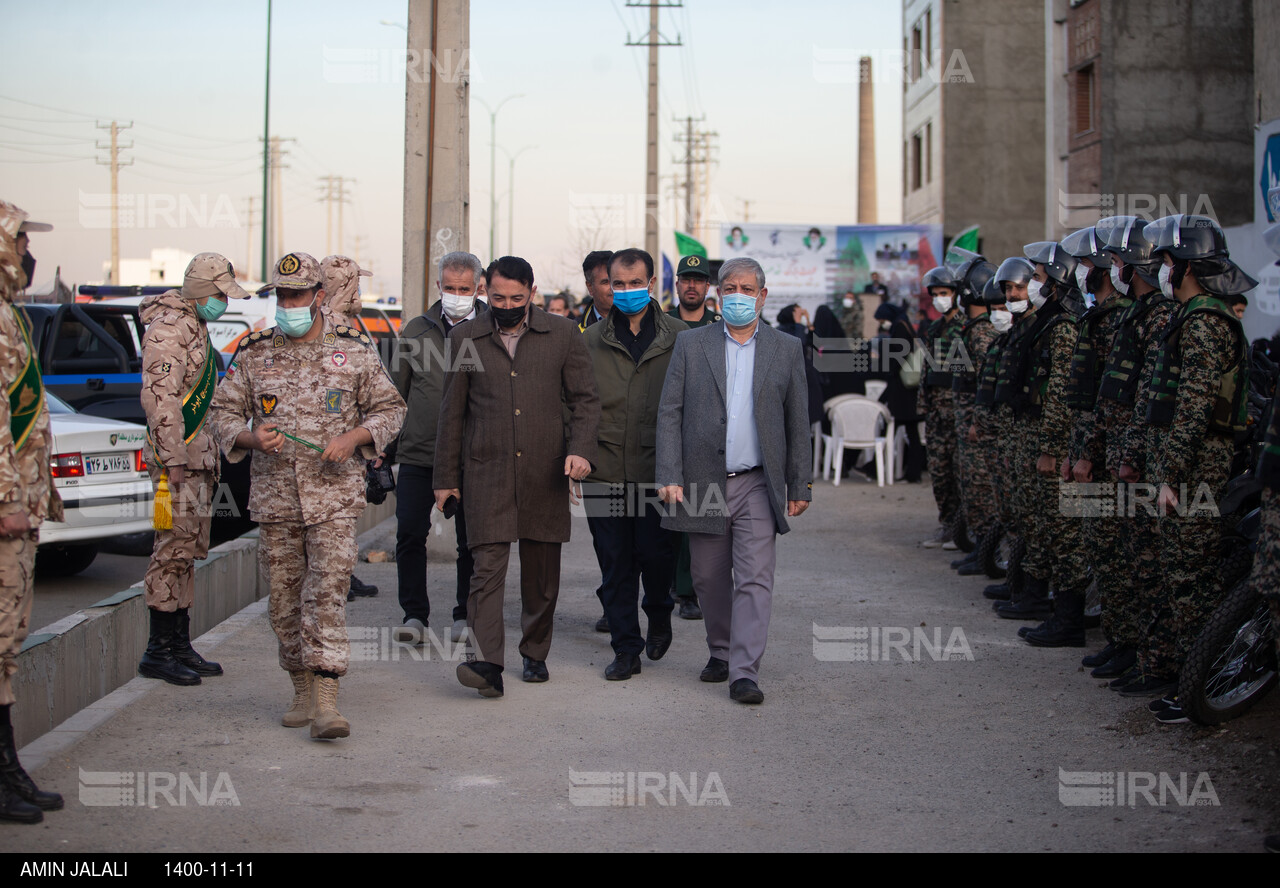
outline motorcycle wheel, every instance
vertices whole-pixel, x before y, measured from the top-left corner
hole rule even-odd
[[[1219,605],[1191,647],[1179,678],[1179,697],[1182,708],[1194,722],[1204,725],[1216,725],[1240,716],[1253,706],[1275,686],[1278,681],[1274,631],[1269,604],[1258,594],[1247,577],[1235,585]]]

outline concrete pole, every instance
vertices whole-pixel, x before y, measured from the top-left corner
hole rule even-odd
[[[659,193],[658,170],[658,108],[659,92],[658,77],[659,41],[658,37],[659,19],[659,8],[656,2],[649,5],[650,23],[648,50],[649,62],[646,179],[646,192],[645,249],[654,259],[656,264],[659,260],[658,205]]]
[[[876,167],[872,58],[864,56],[860,58],[858,151],[858,179],[857,224],[873,224],[877,222]]]
[[[402,290],[403,316],[407,319],[419,315],[436,297],[431,283],[437,275],[438,260],[447,252],[468,249],[469,205],[469,0],[408,0],[407,56],[411,63],[416,59],[420,61],[406,73],[405,160]]]

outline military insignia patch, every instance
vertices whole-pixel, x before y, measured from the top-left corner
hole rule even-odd
[[[337,338],[335,333],[331,332],[324,334],[322,342],[326,345],[331,345],[335,343]]]
[[[691,256],[686,258],[685,262],[688,267],[698,267],[700,264],[700,258],[697,256]]]
[[[297,272],[300,267],[300,261],[296,255],[291,253],[285,255],[280,261],[277,267],[278,271],[284,275],[291,275]]]
[[[276,408],[278,401],[277,396],[265,394],[260,396],[260,402],[264,415],[270,416]]]
[[[362,333],[359,336],[360,341],[367,344],[371,341],[366,334]]]
[[[166,361],[161,363],[160,368],[161,372],[167,373],[171,371],[172,367],[171,362]]]
[[[347,357],[344,352],[339,351],[335,351],[332,356],[333,363],[338,367],[344,367],[347,361]]]
[[[272,368],[274,365],[274,360],[273,356],[269,355],[264,359],[264,368]]]
[[[225,374],[227,378],[232,378],[234,375],[237,368],[237,363],[233,361],[229,366]]]
[[[110,434],[110,444],[114,447],[117,443],[119,438],[118,434]]]
[[[278,348],[283,347],[285,343],[285,337],[282,335],[276,335],[273,339],[273,347]]]
[[[328,390],[326,394],[325,405],[326,412],[331,413],[341,413],[341,400],[342,390]]]

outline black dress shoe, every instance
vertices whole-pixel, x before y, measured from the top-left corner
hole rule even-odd
[[[679,617],[686,620],[703,620],[703,613],[695,597],[686,599],[679,599]]]
[[[549,680],[549,674],[544,660],[533,660],[527,656],[523,658],[523,669],[522,680],[526,682],[535,683],[545,682]]]
[[[612,663],[605,669],[604,676],[608,681],[619,681],[628,680],[632,675],[641,674],[641,661],[637,654],[622,653],[617,655]]]
[[[489,698],[502,697],[504,692],[502,677],[502,667],[484,661],[462,662],[457,666],[456,673],[458,680],[463,686],[476,689],[481,696]]]
[[[985,587],[983,591],[983,596],[988,599],[995,601],[1006,601],[1010,600],[1011,592],[1007,583],[992,584]]]
[[[1114,657],[1091,671],[1091,676],[1098,678],[1116,678],[1124,674],[1137,663],[1136,652],[1133,648],[1123,648],[1118,651]]]
[[[596,632],[608,634],[610,631],[607,615],[602,615],[596,622],[594,626]]]
[[[700,675],[700,680],[704,682],[716,683],[727,681],[729,669],[727,661],[715,657],[711,657]]]
[[[651,620],[646,645],[646,656],[652,661],[660,660],[669,649],[673,639],[673,635],[669,617],[668,616],[664,626]]]
[[[371,584],[367,584],[358,579],[353,573],[350,578],[349,593],[349,599],[351,596],[360,597],[372,597],[377,595],[379,590],[377,586]]]
[[[743,678],[733,682],[730,689],[730,696],[732,700],[745,704],[758,704],[763,702],[764,696],[755,682],[749,679]]]
[[[959,576],[985,576],[986,572],[980,562],[975,560],[963,564],[956,569]]]
[[[1114,643],[1108,643],[1102,650],[1097,653],[1082,658],[1081,665],[1090,668],[1100,667],[1111,660],[1118,653],[1119,649]]]

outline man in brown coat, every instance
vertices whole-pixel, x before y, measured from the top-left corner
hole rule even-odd
[[[493,261],[486,273],[490,313],[454,327],[450,334],[451,355],[475,354],[475,361],[460,361],[447,374],[438,427],[434,481],[437,506],[452,513],[451,498],[466,499],[469,544],[475,562],[468,604],[468,623],[478,659],[458,665],[458,681],[488,697],[501,697],[505,647],[503,613],[504,588],[511,541],[519,540],[521,565],[522,639],[519,648],[525,660],[525,681],[544,681],[559,585],[561,543],[570,539],[569,486],[587,477],[596,458],[600,405],[590,359],[583,339],[573,322],[532,306],[533,270],[524,259],[509,256]],[[571,414],[567,446],[561,398]]]

